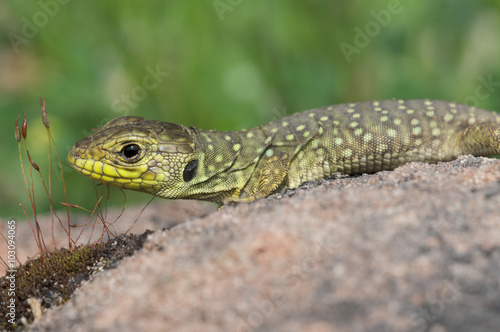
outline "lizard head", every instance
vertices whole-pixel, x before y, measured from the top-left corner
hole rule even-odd
[[[129,116],[123,116],[109,122],[90,136],[76,143],[69,152],[68,159],[72,167],[80,173],[97,181],[117,187],[156,194],[160,191],[167,191],[172,192],[172,198],[175,198],[176,188],[189,181],[196,175],[198,164],[194,152],[195,147],[191,129],[183,126],[171,123],[147,120],[141,117]]]

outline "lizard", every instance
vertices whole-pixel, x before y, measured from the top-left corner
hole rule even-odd
[[[88,137],[76,143],[67,155],[71,166],[83,175],[112,186],[139,191],[170,199],[194,199],[212,201],[221,204],[251,202],[289,188],[295,188],[305,182],[330,177],[337,172],[350,175],[390,170],[413,161],[431,163],[453,160],[459,155],[468,154],[486,157],[500,153],[500,114],[458,103],[425,99],[421,100],[387,100],[342,104],[313,109],[294,114],[258,127],[236,131],[203,130],[172,123],[149,120],[136,116],[125,116],[114,119]]]

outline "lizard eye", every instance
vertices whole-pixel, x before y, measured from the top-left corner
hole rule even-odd
[[[122,156],[128,161],[132,162],[138,160],[141,154],[141,148],[136,144],[128,144],[123,147],[121,151]]]
[[[183,173],[183,178],[185,182],[189,182],[190,181],[196,176],[198,165],[198,160],[191,160],[186,166]]]

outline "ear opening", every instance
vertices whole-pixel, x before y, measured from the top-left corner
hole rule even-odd
[[[196,175],[198,167],[198,160],[194,159],[196,160],[191,160],[186,166],[183,173],[183,178],[185,182],[188,182],[192,180]]]

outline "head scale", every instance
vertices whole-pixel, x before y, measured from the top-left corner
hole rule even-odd
[[[118,187],[152,193],[169,191],[175,196],[175,189],[196,176],[197,162],[194,156],[195,147],[192,130],[184,126],[166,122],[153,121],[138,117],[125,117],[117,118],[109,122],[90,136],[76,143],[70,151],[68,158],[71,166],[81,173],[100,182]]]

